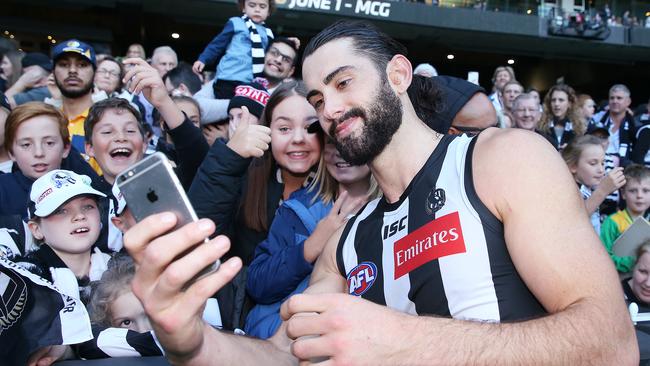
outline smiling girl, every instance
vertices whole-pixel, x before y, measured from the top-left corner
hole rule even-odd
[[[578,186],[578,188],[585,202],[587,212],[590,216],[592,225],[598,234],[600,231],[600,226],[601,222],[599,210],[598,208],[608,195],[622,187],[626,182],[622,167],[614,168],[606,177],[604,174],[604,167],[605,151],[602,145],[602,140],[596,136],[588,135],[584,135],[574,140],[562,151],[562,155]]]
[[[198,216],[211,218],[217,224],[217,234],[225,234],[231,239],[232,248],[228,256],[238,256],[247,264],[251,261],[255,247],[267,237],[269,227],[281,201],[288,199],[291,194],[309,183],[309,178],[321,156],[321,142],[317,134],[307,132],[308,126],[317,120],[316,112],[306,99],[306,90],[302,82],[292,81],[280,85],[268,100],[260,125],[248,122],[248,117],[243,118],[229,142],[218,140],[214,143],[196,175],[188,194]]]

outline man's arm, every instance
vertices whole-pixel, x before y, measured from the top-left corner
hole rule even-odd
[[[631,322],[623,301],[623,295],[614,270],[587,219],[582,201],[576,191],[574,182],[556,151],[539,137],[526,131],[504,131],[495,129],[484,132],[479,138],[473,157],[473,172],[476,189],[483,203],[503,222],[508,249],[515,265],[525,283],[549,313],[546,317],[508,324],[493,324],[432,317],[419,317],[403,314],[352,296],[338,295],[296,295],[283,305],[284,318],[298,313],[313,312],[319,314],[311,317],[293,317],[288,321],[287,334],[296,339],[291,350],[299,358],[329,357],[340,364],[479,365],[543,364],[548,365],[612,364],[623,365],[638,364],[639,355]],[[308,335],[321,335],[320,337],[300,338]]]
[[[638,364],[638,351],[631,322],[624,303],[616,272],[585,215],[584,204],[575,190],[575,183],[559,155],[540,138],[533,134],[514,130],[493,130],[478,139],[473,158],[474,181],[478,195],[486,205],[504,224],[505,237],[509,252],[520,275],[528,287],[550,314],[542,318],[515,324],[458,326],[470,332],[471,337],[459,333],[456,341],[476,352],[476,362],[488,361],[493,357],[503,363],[580,364],[584,363],[617,364]],[[482,343],[478,337],[482,332],[485,337]],[[474,339],[465,343],[463,339]],[[455,337],[446,338],[453,342]]]

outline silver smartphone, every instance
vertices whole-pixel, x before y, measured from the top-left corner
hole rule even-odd
[[[171,163],[163,153],[156,152],[133,165],[117,176],[116,182],[134,218],[138,222],[150,215],[167,211],[173,212],[177,217],[177,225],[171,230],[175,230],[191,222],[199,220],[178,178],[173,170]],[[191,282],[217,270],[221,261],[216,262],[203,269]]]

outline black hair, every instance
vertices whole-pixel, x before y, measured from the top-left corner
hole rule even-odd
[[[400,54],[406,56],[407,52],[406,48],[400,43],[381,31],[372,24],[365,21],[356,21],[342,20],[331,25],[319,33],[309,41],[304,51],[302,62],[319,48],[329,42],[339,39],[348,38],[352,40],[354,48],[354,52],[361,55],[367,56],[375,65],[381,75],[384,75],[386,66],[393,56]]]
[[[436,116],[443,110],[443,102],[441,93],[439,88],[434,82],[432,78],[419,75],[413,75],[412,81],[407,90],[407,93],[416,113],[417,116],[429,126],[432,126],[437,120]],[[436,131],[440,133],[446,134],[450,126],[452,121],[449,119],[449,125],[441,126],[434,126]]]
[[[201,81],[198,75],[193,72],[191,66],[184,62],[180,62],[178,66],[166,73],[163,78],[163,81],[169,80],[172,85],[176,88],[182,83],[188,87],[190,93],[194,94],[200,90],[202,85]]]

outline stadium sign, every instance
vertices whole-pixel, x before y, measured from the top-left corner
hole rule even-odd
[[[342,13],[373,16],[377,17],[386,18],[390,16],[391,2],[367,0],[278,0],[277,4],[282,4],[289,9],[299,9],[318,10],[338,13]]]

